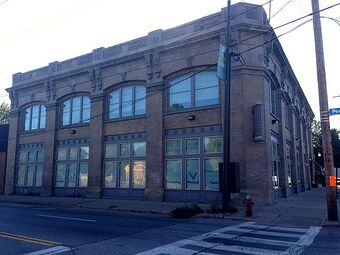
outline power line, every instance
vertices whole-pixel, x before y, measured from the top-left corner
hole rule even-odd
[[[292,0],[288,0],[285,5],[280,8],[275,14],[270,17],[270,21],[271,20],[283,10],[288,4],[292,2]]]

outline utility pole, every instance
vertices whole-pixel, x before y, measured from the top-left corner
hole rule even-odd
[[[318,84],[319,98],[320,110],[321,124],[322,142],[324,157],[324,162],[326,182],[327,213],[329,221],[338,221],[338,216],[336,194],[335,173],[333,157],[333,152],[331,142],[331,138],[329,118],[329,112],[326,79],[322,34],[320,16],[319,8],[319,4],[318,0],[311,0],[312,4],[313,16],[313,22],[316,56],[317,72]]]
[[[226,43],[225,60],[226,76],[224,90],[224,111],[223,134],[223,177],[224,175],[223,182],[223,194],[222,198],[223,200],[222,207],[223,213],[226,213],[229,207],[230,201],[230,189],[229,185],[230,175],[230,90],[231,72],[230,49],[230,33],[231,25],[230,27],[231,7],[231,0],[228,0],[227,11],[227,19],[225,39]]]

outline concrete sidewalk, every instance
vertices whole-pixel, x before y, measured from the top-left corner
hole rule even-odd
[[[315,226],[322,225],[327,215],[325,188],[317,188],[310,191],[304,192],[287,199],[281,199],[274,204],[269,206],[257,206],[255,200],[255,205],[253,209],[254,213],[251,218],[244,216],[244,208],[238,207],[238,212],[225,217],[229,219],[250,220],[270,224]],[[168,214],[177,207],[181,207],[185,204],[181,202],[158,202],[127,200],[120,200],[104,198],[98,199],[63,197],[48,197],[28,196],[2,195],[0,198],[0,203],[5,202],[28,204],[44,205],[58,207],[95,209],[119,211]],[[222,217],[222,215],[210,214],[203,213],[196,217]],[[209,208],[210,204],[199,203],[198,206],[205,210]],[[340,200],[338,200],[338,211],[340,211]]]

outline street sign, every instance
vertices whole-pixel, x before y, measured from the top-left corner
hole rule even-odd
[[[334,109],[329,109],[329,113],[331,116],[334,115],[340,115],[340,108],[332,108]]]

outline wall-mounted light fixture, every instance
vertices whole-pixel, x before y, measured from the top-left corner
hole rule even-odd
[[[71,134],[75,134],[76,132],[76,130],[70,130],[69,134],[70,133]]]
[[[272,122],[272,124],[274,124],[278,123],[278,120],[277,119],[273,119]]]
[[[187,118],[187,120],[195,120],[195,115],[188,115]]]

